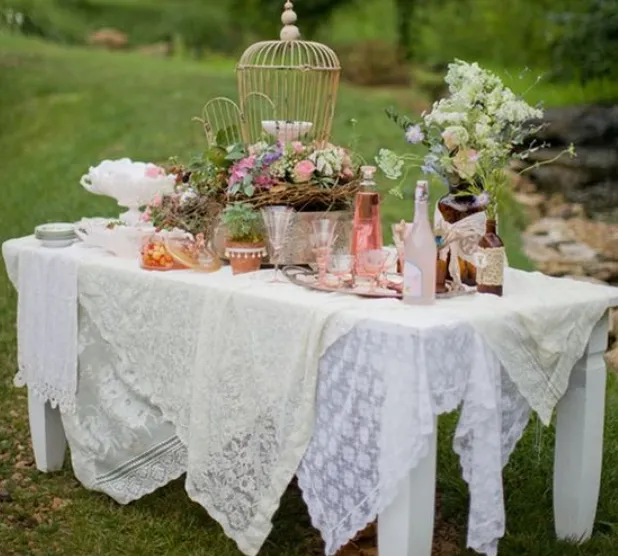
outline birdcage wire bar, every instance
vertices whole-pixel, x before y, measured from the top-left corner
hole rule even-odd
[[[332,49],[318,43],[300,40],[262,41],[249,47],[242,56],[237,66],[237,72],[240,109],[243,115],[243,140],[247,143],[257,142],[264,134],[264,121],[275,122],[286,128],[288,138],[295,138],[326,143],[330,139],[341,70],[339,59]],[[269,98],[273,103],[260,103],[258,107],[251,99],[256,93]]]

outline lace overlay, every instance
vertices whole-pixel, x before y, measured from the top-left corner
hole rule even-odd
[[[321,359],[315,432],[298,472],[299,481],[314,524],[322,533],[328,554],[333,554],[360,530],[377,517],[395,497],[400,481],[427,453],[430,437],[434,432],[434,416],[454,410],[461,404],[462,410],[453,446],[460,456],[464,476],[470,487],[470,508],[468,546],[491,556],[496,553],[498,539],[504,534],[505,520],[502,486],[502,469],[528,421],[529,407],[495,357],[471,327],[446,327],[434,333],[414,334],[404,327],[388,325],[376,328],[375,323],[364,322],[335,343]]]

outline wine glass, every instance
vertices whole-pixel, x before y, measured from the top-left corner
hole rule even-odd
[[[357,255],[358,260],[357,271],[359,275],[370,279],[370,291],[374,291],[379,278],[384,270],[385,265],[388,258],[388,252],[380,249],[371,250],[363,251]]]
[[[328,271],[338,279],[338,286],[341,286],[347,276],[352,276],[353,269],[355,260],[353,255],[346,253],[337,253],[329,257],[328,264]]]
[[[268,240],[271,250],[271,259],[274,263],[275,267],[274,277],[270,282],[275,283],[282,282],[279,277],[279,266],[281,254],[285,248],[289,235],[290,226],[295,212],[293,208],[285,206],[268,206],[261,209],[261,213],[267,232]]]
[[[326,286],[326,272],[331,249],[334,242],[337,221],[329,219],[320,219],[312,221],[312,241],[314,248],[319,277],[318,285],[322,286]]]

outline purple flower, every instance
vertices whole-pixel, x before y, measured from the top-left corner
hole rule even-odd
[[[423,141],[425,137],[419,124],[415,126],[409,126],[405,132],[405,136],[408,143],[414,144],[419,143]]]
[[[266,153],[263,157],[263,163],[266,167],[272,164],[281,158],[283,154],[280,150],[272,152]]]

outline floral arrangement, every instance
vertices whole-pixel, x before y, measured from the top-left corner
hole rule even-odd
[[[434,103],[431,112],[422,114],[420,122],[416,122],[388,108],[387,115],[403,130],[408,144],[424,144],[429,149],[425,157],[413,154],[399,155],[387,149],[381,149],[375,160],[388,179],[401,181],[391,192],[401,196],[401,184],[412,167],[420,167],[425,174],[435,175],[456,188],[463,194],[486,192],[490,198],[487,214],[489,218],[494,218],[509,182],[507,171],[511,159],[527,159],[531,153],[547,146],[525,142],[543,126],[537,123],[544,115],[540,108],[531,106],[503,84],[500,78],[476,64],[457,60],[450,65],[445,80],[449,90],[449,96]],[[527,170],[555,161],[555,159],[534,165]],[[566,152],[574,157],[574,149],[572,145]]]
[[[359,164],[354,162],[354,157],[343,147],[328,145],[321,146],[314,143],[306,144],[299,141],[270,143],[262,141],[245,148],[241,145],[235,145],[229,151],[227,157],[234,161],[229,173],[227,194],[230,199],[251,199],[253,205],[257,208],[268,205],[281,204],[292,206],[297,210],[327,210],[347,206],[352,200],[358,184]]]
[[[331,145],[320,146],[314,143],[307,144],[297,141],[287,143],[262,141],[247,147],[241,144],[225,146],[215,145],[183,167],[174,158],[167,171],[177,177],[174,193],[156,197],[143,209],[142,220],[150,223],[158,229],[182,229],[194,235],[201,233],[212,238],[212,232],[224,207],[240,202],[250,202],[254,210],[271,205],[288,205],[299,211],[341,210],[349,207],[359,186],[359,163],[355,161],[356,157],[342,147]]]

